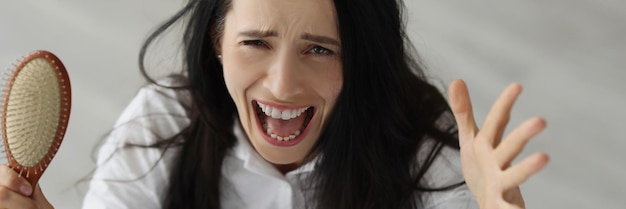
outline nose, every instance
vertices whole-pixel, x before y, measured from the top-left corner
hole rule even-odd
[[[267,77],[264,82],[264,86],[271,92],[276,99],[288,102],[297,99],[304,91],[302,80],[302,64],[296,54],[282,51],[273,60],[268,71]]]

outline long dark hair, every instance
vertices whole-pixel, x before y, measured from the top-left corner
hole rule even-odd
[[[455,125],[449,113],[450,109],[445,99],[436,87],[429,83],[424,71],[416,61],[414,50],[404,31],[403,11],[404,7],[402,0],[390,1],[368,0],[353,1],[345,0],[334,0],[342,45],[343,87],[326,127],[307,157],[319,152],[320,158],[308,184],[314,192],[313,202],[309,206],[327,209],[352,208],[418,208],[420,200],[415,198],[419,193],[451,188],[464,182],[445,188],[426,188],[420,184],[420,180],[444,146],[458,148]],[[155,83],[144,66],[145,53],[152,42],[175,23],[186,18],[187,22],[183,37],[185,71],[189,84],[181,89],[191,93],[193,103],[189,110],[191,122],[180,134],[182,148],[170,180],[163,208],[220,208],[220,186],[222,162],[227,150],[233,147],[236,140],[231,130],[238,112],[225,86],[221,65],[215,53],[215,45],[222,32],[225,14],[230,9],[232,0],[190,0],[185,7],[151,34],[144,44],[140,54],[140,64],[142,72],[149,81]],[[418,160],[418,150],[428,152],[426,160]],[[436,143],[424,143],[429,139]]]

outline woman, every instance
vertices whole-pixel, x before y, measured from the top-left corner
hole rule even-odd
[[[475,124],[466,87],[461,80],[450,84],[450,108],[441,93],[427,81],[423,71],[416,63],[403,28],[401,2],[326,0],[190,0],[186,7],[152,35],[143,47],[141,59],[151,42],[173,23],[187,17],[184,37],[185,61],[184,73],[155,81],[148,77],[154,84],[143,88],[118,120],[118,125],[100,151],[97,169],[84,202],[84,208],[474,208],[523,208],[524,204],[518,186],[547,163],[547,155],[541,153],[531,156],[517,165],[509,165],[528,141],[545,127],[544,119],[534,118],[521,125],[500,143],[511,107],[521,90],[519,84],[510,85],[496,102],[480,132]],[[37,186],[35,191],[13,172],[1,172],[0,208],[51,207]]]

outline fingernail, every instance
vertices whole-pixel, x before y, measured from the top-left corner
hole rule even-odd
[[[21,187],[20,185],[20,191],[23,195],[30,196],[32,192],[32,188],[31,187],[26,185],[22,185]]]

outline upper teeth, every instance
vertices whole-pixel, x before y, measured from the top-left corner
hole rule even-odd
[[[310,107],[306,107],[295,109],[286,109],[282,110],[263,104],[257,102],[258,105],[266,115],[272,118],[286,120],[292,119],[298,117]]]

